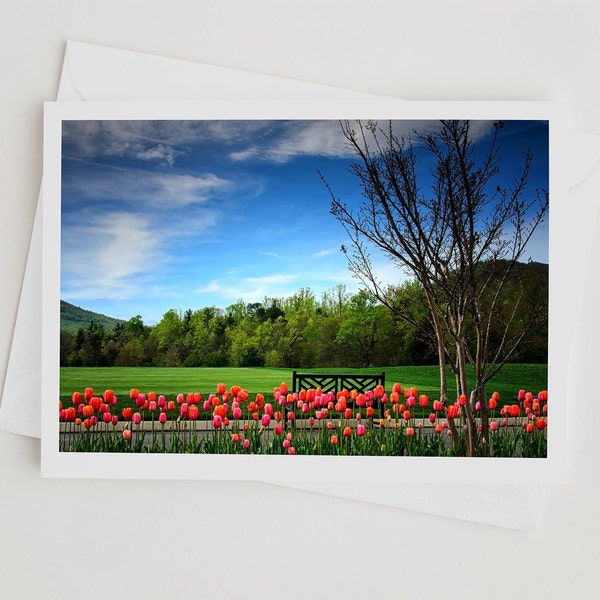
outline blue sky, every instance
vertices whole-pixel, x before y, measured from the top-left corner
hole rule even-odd
[[[290,295],[307,286],[319,297],[321,292],[341,283],[353,292],[359,286],[349,273],[340,245],[349,243],[341,226],[330,213],[330,197],[316,170],[323,172],[336,195],[350,203],[360,201],[359,181],[347,171],[352,158],[344,144],[338,121],[63,121],[61,298],[88,309],[124,319],[140,314],[146,324],[156,323],[167,310],[219,306],[225,308],[240,299],[249,302]],[[528,146],[536,154],[529,188],[548,187],[548,131],[546,122],[506,121],[501,133],[503,182],[507,182],[517,174]],[[547,263],[548,255],[547,224],[541,226],[525,257]],[[383,257],[375,257],[380,277],[386,283],[398,282],[404,275]],[[477,142],[485,144],[494,129],[491,120],[474,123]],[[394,123],[397,131],[425,130],[437,126],[434,121]]]

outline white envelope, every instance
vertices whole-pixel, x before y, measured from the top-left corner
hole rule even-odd
[[[184,61],[79,43],[69,42],[66,49],[57,100],[161,100],[237,98],[318,98],[348,99],[374,96],[341,89]],[[534,529],[538,523],[544,491],[543,486],[501,485],[399,485],[331,484],[306,482],[295,484],[299,488],[413,510],[516,529]],[[36,214],[0,411],[0,430],[36,437],[40,437],[40,406],[39,402],[41,351],[39,346],[41,281],[41,201]],[[576,208],[571,221],[564,224],[567,236],[577,231],[578,245],[570,256],[572,283],[582,279],[587,265],[580,257],[589,255],[596,208],[594,196],[600,188],[600,137],[573,133],[571,139],[573,161],[569,179],[571,186],[570,199]],[[561,350],[565,366],[568,359],[569,339]],[[519,511],[513,510],[518,503]]]

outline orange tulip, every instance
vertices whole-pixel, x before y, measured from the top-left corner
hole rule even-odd
[[[352,434],[352,429],[348,426],[346,426],[343,431],[343,436],[346,437],[350,437]]]
[[[338,442],[338,436],[334,434],[335,435],[332,435],[330,439],[330,443],[335,446]]]
[[[508,411],[510,416],[515,418],[520,416],[520,406],[517,404],[512,404],[514,405],[510,405]]]
[[[456,405],[451,405],[446,408],[446,410],[448,418],[453,419],[457,418],[459,415],[459,407]]]

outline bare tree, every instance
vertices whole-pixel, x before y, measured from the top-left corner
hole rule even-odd
[[[423,287],[437,348],[440,372],[440,399],[448,404],[447,365],[454,371],[458,395],[469,397],[461,416],[469,456],[477,455],[478,433],[475,418],[475,404],[480,401],[482,413],[482,437],[488,437],[488,413],[485,385],[519,350],[520,344],[529,331],[547,317],[547,294],[540,296],[525,322],[519,309],[524,292],[515,293],[515,281],[519,275],[518,264],[534,232],[548,211],[548,192],[541,189],[529,197],[526,193],[532,155],[527,153],[520,176],[509,186],[494,184],[500,169],[498,134],[504,123],[496,122],[487,153],[475,152],[471,121],[445,120],[431,132],[404,137],[396,135],[392,121],[384,129],[375,122],[341,122],[341,129],[347,144],[358,159],[350,167],[362,188],[362,202],[354,209],[336,197],[322,174],[332,198],[331,212],[343,226],[350,240],[350,253],[344,246],[350,269],[375,297],[399,316],[411,320],[411,309],[397,303],[393,287],[381,285],[369,252],[375,248],[416,279]],[[430,165],[431,189],[423,189],[417,164],[421,160]],[[473,385],[469,388],[466,365],[472,365],[475,374]],[[511,311],[506,309],[507,290],[511,288]],[[456,434],[456,424],[451,420],[451,427]]]

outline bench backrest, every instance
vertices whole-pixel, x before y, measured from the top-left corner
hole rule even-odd
[[[344,389],[349,391],[356,390],[359,392],[363,392],[374,389],[377,385],[385,386],[385,371],[378,374],[335,374],[299,373],[293,370],[292,385],[292,392],[298,392],[303,389],[319,388],[324,392],[332,391],[336,393]]]

